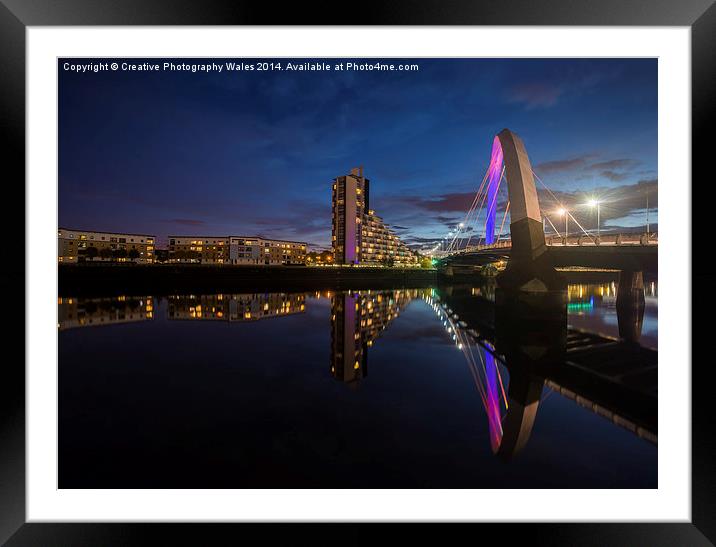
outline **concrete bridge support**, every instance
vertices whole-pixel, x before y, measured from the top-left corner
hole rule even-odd
[[[543,225],[535,183],[530,162],[523,142],[520,137],[509,130],[504,128],[497,136],[502,147],[511,211],[511,222],[510,226],[512,246],[510,258],[507,268],[498,278],[498,284],[502,289],[528,293],[542,293],[555,290],[560,291],[566,288],[560,276],[555,270],[547,256]]]
[[[512,297],[495,304],[495,326],[496,348],[503,356],[510,378],[508,391],[509,405],[503,424],[503,437],[496,454],[502,461],[510,461],[516,456],[529,440],[538,409],[545,379],[555,367],[564,362],[566,349],[567,316],[566,307],[566,290],[563,299],[555,291],[541,294],[543,300],[534,302],[530,305],[524,301],[524,295],[509,291],[503,293]]]
[[[509,402],[509,408],[503,422],[503,435],[496,454],[502,461],[509,462],[524,448],[530,438],[536,417],[544,384],[545,378],[532,374],[519,374],[511,378],[508,391]]]
[[[645,302],[643,275],[642,271],[621,270],[619,275],[619,279],[617,291],[617,299],[616,303],[619,334],[620,338],[628,342],[638,343],[641,336],[643,321]]]

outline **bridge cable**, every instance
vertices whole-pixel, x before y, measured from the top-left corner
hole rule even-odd
[[[483,195],[483,199],[476,217],[474,221],[475,227],[479,220],[479,216],[486,201],[488,196],[487,190]],[[503,164],[503,168],[500,177],[499,181],[501,181],[504,176],[505,169]],[[468,248],[472,238],[472,233],[471,233],[466,246],[466,250]],[[478,239],[478,246],[479,244],[479,238]]]
[[[552,227],[554,231],[555,231],[557,235],[561,235],[559,231],[557,230],[555,226],[547,215],[543,213],[544,218],[546,218],[549,223]]]
[[[511,202],[508,200],[506,207],[500,227],[499,233],[496,241],[499,242],[502,232],[506,218],[507,214],[509,211]]]
[[[483,190],[486,181],[489,175],[489,167],[488,167],[476,194],[468,211],[463,222],[464,228],[467,228],[471,214],[473,213],[478,200]],[[461,230],[458,225],[456,233],[447,250],[449,253],[452,249],[453,245],[457,239],[460,234]]]
[[[535,170],[530,170],[534,176],[542,185],[549,193],[557,204],[561,204],[560,200],[554,194],[534,171]],[[571,212],[567,210],[566,213],[584,233],[587,237],[594,241],[594,239],[588,231],[584,229],[580,223],[575,219]]]

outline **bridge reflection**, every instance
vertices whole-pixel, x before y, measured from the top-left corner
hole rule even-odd
[[[653,443],[657,443],[657,353],[639,345],[643,323],[644,300],[657,296],[655,283],[645,284],[641,294],[620,301],[617,283],[573,284],[543,302],[520,308],[503,298],[494,278],[486,278],[478,285],[447,285],[423,289],[374,290],[304,293],[259,293],[167,296],[166,320],[249,322],[305,313],[309,300],[329,299],[330,305],[330,375],[339,381],[356,388],[367,377],[369,348],[414,299],[421,300],[432,309],[452,343],[462,352],[486,414],[491,449],[500,458],[508,462],[528,444],[542,400],[550,393],[556,393]],[[63,297],[58,300],[58,328],[63,329],[155,320],[159,299],[149,296],[80,299]],[[567,327],[567,314],[588,315],[597,306],[615,307],[618,323],[618,337]]]
[[[644,307],[617,311],[621,339],[567,327],[567,313],[570,307],[593,305],[596,297],[616,300],[614,285],[571,285],[562,306],[551,304],[542,309],[514,309],[499,303],[494,280],[482,286],[445,286],[424,298],[464,356],[470,368],[487,414],[492,450],[504,460],[511,460],[529,440],[543,394],[556,392],[652,443],[657,443],[657,352],[637,345],[641,330]],[[507,390],[503,381],[509,377]]]

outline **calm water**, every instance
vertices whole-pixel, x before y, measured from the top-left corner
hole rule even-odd
[[[444,289],[427,288],[418,290],[191,295],[163,297],[60,298],[58,308],[59,346],[60,488],[279,488],[283,487],[364,488],[442,487],[449,488],[655,488],[657,484],[657,441],[584,406],[545,383],[527,441],[507,459],[498,456],[507,444],[510,373],[488,343],[477,344],[473,326],[453,319],[445,312]],[[619,335],[614,284],[569,286],[568,323],[572,327],[615,337]],[[640,344],[657,348],[657,286],[648,283]],[[473,290],[491,299],[489,287]]]

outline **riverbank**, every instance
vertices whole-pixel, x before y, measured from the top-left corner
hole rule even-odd
[[[620,270],[610,269],[568,268],[557,268],[556,270],[562,275],[567,283],[607,283],[619,281]],[[449,276],[439,271],[438,277],[441,283],[446,284],[459,284],[468,283],[472,284],[484,282],[489,282],[496,279],[496,275],[482,276],[478,273],[464,274],[459,273]],[[658,276],[656,273],[644,272],[644,281],[658,281]]]
[[[150,294],[159,296],[170,294],[234,292],[319,290],[420,288],[435,284],[438,273],[433,269],[398,268],[269,266],[270,267],[197,265],[193,264],[149,265],[94,264],[90,265],[58,265],[58,286],[59,296],[126,295]]]

